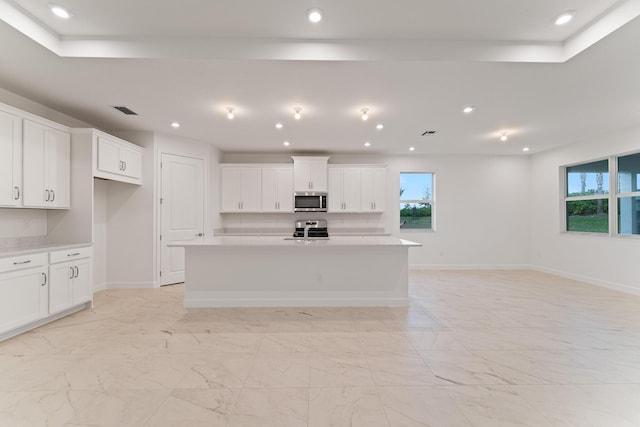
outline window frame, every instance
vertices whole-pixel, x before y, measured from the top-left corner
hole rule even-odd
[[[400,171],[398,177],[398,189],[400,189],[400,182],[403,174],[426,174],[431,175],[432,193],[430,199],[421,199],[417,200],[411,199],[402,199],[398,193],[399,200],[397,206],[406,203],[427,203],[431,205],[431,228],[428,229],[424,228],[416,228],[404,229],[400,227],[400,222],[398,219],[398,230],[402,233],[407,233],[435,232],[436,230],[436,173],[428,171],[417,171],[413,170],[411,171]],[[399,216],[400,211],[399,209],[398,214]]]
[[[614,179],[612,186],[615,190],[612,195],[612,202],[615,207],[613,222],[613,232],[616,237],[635,239],[640,239],[640,234],[621,234],[619,231],[619,219],[618,221],[619,214],[618,203],[621,198],[634,197],[640,197],[640,191],[624,192],[620,192],[620,186],[618,162],[620,158],[633,155],[640,154],[640,151],[634,151],[617,155],[612,157],[612,165],[610,164],[615,172]]]
[[[561,217],[560,226],[561,228],[560,233],[575,235],[602,236],[610,237],[617,232],[617,225],[616,221],[617,214],[617,200],[614,200],[614,193],[612,190],[615,184],[614,180],[617,180],[617,168],[614,166],[618,164],[615,156],[608,156],[587,160],[565,165],[560,168],[560,181],[561,187],[560,191],[561,205],[560,213]],[[608,229],[606,233],[591,231],[574,231],[568,230],[567,203],[573,201],[584,201],[587,200],[608,200]],[[608,175],[607,188],[607,193],[582,196],[569,196],[567,179],[568,169],[572,167],[586,164],[599,162],[607,160],[607,171]],[[616,206],[614,207],[614,202],[616,202]]]

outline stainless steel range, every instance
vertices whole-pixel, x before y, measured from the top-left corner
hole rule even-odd
[[[301,239],[322,239],[324,240],[329,239],[327,224],[327,220],[301,220],[295,222],[295,230],[292,238]]]

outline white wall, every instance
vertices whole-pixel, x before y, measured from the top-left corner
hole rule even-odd
[[[528,230],[530,199],[530,161],[528,156],[475,156],[445,155],[423,156],[382,156],[334,155],[329,159],[329,164],[387,164],[387,208],[384,214],[333,214],[315,215],[327,218],[331,232],[331,226],[382,227],[393,235],[422,243],[423,247],[410,249],[410,264],[412,268],[519,268],[529,265],[530,243],[530,234]],[[399,172],[415,172],[420,171],[436,173],[436,231],[399,231]],[[243,224],[247,227],[262,224],[268,227],[291,224],[298,214],[257,215],[245,214],[222,214],[222,224]],[[292,161],[288,155],[265,155],[223,154],[222,161],[228,163],[283,163]]]
[[[109,287],[135,288],[156,286],[157,259],[155,243],[156,237],[156,213],[154,207],[156,195],[154,134],[150,132],[114,132],[115,135],[144,148],[142,166],[142,187],[114,181],[108,183],[107,192],[107,218],[108,238],[107,261],[107,279]]]
[[[93,266],[94,292],[108,288],[107,273],[108,224],[107,215],[107,202],[108,204],[107,193],[108,181],[97,179],[93,179],[94,190],[93,209]]]
[[[617,237],[561,232],[562,222],[560,211],[563,195],[559,186],[560,166],[636,151],[640,148],[640,126],[595,138],[556,150],[539,154],[532,157],[531,181],[532,185],[531,215],[531,259],[534,266],[542,270],[574,278],[591,283],[640,294],[640,277],[637,272],[638,256],[640,252],[640,238],[635,236]]]

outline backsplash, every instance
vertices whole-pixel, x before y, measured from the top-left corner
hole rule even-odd
[[[381,214],[353,214],[319,213],[257,214],[229,214],[221,214],[221,228],[214,231],[215,235],[228,234],[249,234],[262,235],[266,234],[287,235],[293,233],[294,222],[298,220],[323,219],[327,220],[330,235],[347,234],[385,234],[385,216]]]
[[[45,210],[31,209],[22,209],[0,208],[0,248],[20,248],[40,245],[46,241],[47,227],[47,213]]]

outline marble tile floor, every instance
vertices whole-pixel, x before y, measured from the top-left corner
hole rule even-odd
[[[423,271],[410,273],[411,306],[402,308],[331,308],[183,309],[181,285],[149,290],[108,290],[95,295],[95,307],[0,343],[0,426],[184,426],[313,426],[437,426],[450,427],[511,426],[640,427],[640,298],[533,271]]]

